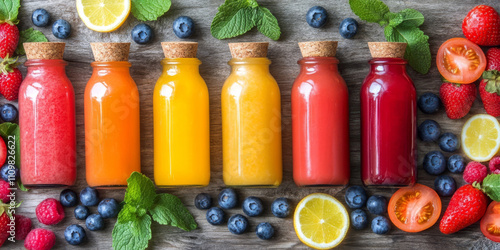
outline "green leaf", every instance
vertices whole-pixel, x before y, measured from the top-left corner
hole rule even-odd
[[[263,34],[268,37],[274,40],[278,40],[280,38],[281,32],[276,18],[267,8],[263,7],[258,7],[258,20],[256,20],[257,29]]]
[[[18,168],[20,165],[20,132],[19,127],[17,124],[8,122],[3,122],[5,123],[0,124],[0,135],[4,140],[8,148],[9,146],[8,140],[14,139],[15,147],[15,164]]]
[[[0,0],[0,23],[7,22],[11,23],[12,24],[16,24],[20,21],[17,20],[19,7],[20,7],[20,0]]]
[[[44,34],[41,32],[32,28],[30,28],[20,32],[20,37],[19,41],[18,46],[15,52],[18,55],[24,55],[25,53],[23,45],[23,43],[28,42],[46,42],[48,41]]]
[[[396,27],[398,25],[403,22],[403,16],[401,14],[397,13],[393,13],[389,12],[384,17],[387,21],[388,19],[388,23],[387,25],[392,27]]]
[[[134,16],[138,19],[142,21],[152,21],[156,20],[170,9],[171,5],[171,0],[131,0],[131,11]]]
[[[126,191],[124,200],[126,204],[136,208],[138,213],[140,209],[146,210],[150,209],[153,205],[156,194],[156,190],[153,182],[149,178],[138,172],[133,172],[127,180],[128,185]]]
[[[125,204],[118,214],[117,222],[122,223],[124,223],[128,221],[132,221],[136,219],[137,217],[135,213],[136,212],[136,208],[131,206],[132,205]]]
[[[29,191],[29,189],[25,187],[22,183],[20,179],[19,180],[18,178],[17,183],[19,190],[27,192],[25,191]]]
[[[419,11],[412,9],[405,9],[398,13],[402,15],[402,20],[401,25],[403,25],[407,27],[417,27],[421,26],[424,22],[424,17]]]
[[[211,27],[211,32],[214,37],[218,39],[224,39],[238,36],[243,34],[247,32],[253,28],[256,24],[254,16],[257,10],[254,6],[253,8],[248,1],[234,0],[227,0],[224,4],[219,7],[219,12],[215,16],[212,22]]]
[[[500,174],[490,174],[483,180],[481,188],[483,192],[487,194],[491,199],[496,201],[500,201]]]
[[[389,7],[380,0],[348,0],[352,11],[361,19],[368,22],[383,23],[386,19],[384,18],[387,13],[389,13]]]
[[[394,31],[394,27],[393,27],[389,25],[388,25],[384,27],[384,33],[385,37],[387,37],[392,36],[392,35]]]
[[[174,226],[186,231],[190,231],[197,228],[197,224],[192,215],[183,204],[181,200],[177,197],[173,195],[166,193],[156,195],[155,205],[150,211],[151,214],[154,220],[160,224],[165,225],[169,225]]]
[[[151,217],[147,214],[141,217],[137,217],[136,220],[130,221],[120,222],[116,222],[112,232],[112,238],[113,240],[112,245],[113,249],[118,250],[133,250],[146,249],[148,246],[148,241],[152,238],[151,227]]]
[[[393,30],[392,34],[386,37],[387,41],[392,42],[402,42],[407,43],[407,46],[405,54],[405,58],[413,69],[422,74],[426,74],[429,70],[431,65],[431,55],[428,41],[429,37],[426,35],[419,28],[415,27],[410,28],[405,26],[397,25]]]

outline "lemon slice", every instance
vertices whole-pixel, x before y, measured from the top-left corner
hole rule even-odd
[[[462,147],[466,155],[472,160],[480,162],[484,162],[489,161],[492,157],[496,155],[500,147],[500,125],[497,119],[490,115],[484,114],[480,114],[472,117],[466,122],[462,130]]]
[[[89,29],[100,32],[110,32],[115,30],[119,28],[125,21],[130,13],[131,5],[131,0],[76,0],[77,10],[80,17],[84,23]]]
[[[340,244],[346,235],[350,225],[348,213],[344,206],[336,199],[330,195],[319,193],[315,193],[307,196],[300,201],[296,208],[294,215],[294,226],[296,234],[301,241],[308,246],[317,249],[330,249]]]

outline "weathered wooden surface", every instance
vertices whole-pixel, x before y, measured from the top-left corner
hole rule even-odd
[[[88,30],[78,17],[74,1],[56,0],[23,0],[20,12],[21,29],[32,26],[30,19],[33,10],[42,6],[50,12],[53,20],[64,18],[72,24],[72,36],[63,42],[67,42],[65,58],[69,62],[67,73],[75,88],[76,100],[78,151],[78,180],[73,189],[79,192],[85,185],[83,98],[85,85],[91,74],[90,64],[93,60],[89,43],[98,41],[131,42],[131,73],[139,88],[141,100],[142,171],[153,178],[153,146],[152,95],[154,85],[161,72],[160,60],[164,57],[159,42],[177,40],[172,30],[172,21],[183,14],[192,17],[196,24],[196,36],[191,40],[200,42],[198,56],[203,63],[200,69],[209,89],[210,97],[212,178],[209,187],[198,189],[164,189],[159,191],[178,195],[187,205],[199,224],[199,229],[188,233],[153,223],[153,237],[150,243],[150,249],[178,248],[186,249],[279,248],[306,248],[295,235],[291,218],[281,219],[273,217],[268,209],[262,217],[250,219],[252,232],[258,223],[268,221],[278,230],[275,239],[268,241],[259,240],[253,232],[238,236],[229,233],[226,226],[211,226],[206,221],[204,212],[194,208],[193,201],[198,192],[208,192],[215,197],[222,187],[220,91],[230,69],[226,63],[231,58],[226,42],[247,41],[270,41],[255,30],[235,39],[219,41],[210,36],[209,24],[223,0],[172,0],[172,9],[156,22],[146,22],[154,28],[155,38],[151,44],[144,46],[133,43],[130,37],[130,30],[139,22],[131,16],[121,28],[112,33],[99,33]],[[343,201],[343,188],[297,188],[292,180],[290,89],[299,69],[296,62],[301,56],[296,42],[314,40],[339,40],[338,58],[340,62],[340,70],[348,85],[350,94],[351,154],[351,184],[361,184],[360,177],[359,88],[369,69],[367,62],[370,56],[366,42],[384,40],[383,31],[378,25],[360,22],[360,33],[352,40],[342,39],[338,32],[338,26],[343,18],[356,16],[351,12],[346,0],[259,0],[261,4],[269,8],[278,19],[282,30],[281,40],[277,42],[271,41],[269,57],[272,61],[271,72],[278,82],[282,93],[284,181],[278,189],[238,189],[241,198],[250,195],[262,197],[267,209],[274,198],[284,196],[290,198],[295,205],[302,197],[314,192],[328,192]],[[447,249],[471,249],[500,248],[500,244],[493,243],[484,237],[476,224],[452,235],[445,235],[440,232],[437,225],[426,231],[416,234],[405,233],[395,228],[388,235],[380,236],[372,233],[370,229],[359,231],[351,229],[340,248]],[[407,8],[416,8],[427,18],[422,28],[430,37],[431,48],[434,58],[440,44],[449,38],[462,36],[461,22],[470,8],[482,3],[492,5],[500,12],[500,3],[496,0],[438,0],[399,1],[385,0],[391,10],[398,11]],[[17,212],[29,216],[37,227],[44,227],[55,231],[57,236],[56,249],[77,249],[64,241],[63,232],[68,225],[75,223],[85,224],[74,219],[73,209],[66,209],[67,217],[58,226],[44,226],[36,220],[35,207],[42,200],[49,197],[59,198],[59,189],[30,190],[26,193],[18,192],[18,198],[24,202]],[[441,82],[434,61],[429,75],[420,75],[410,69],[409,73],[415,83],[419,94],[428,91],[438,93]],[[111,232],[115,220],[108,220],[105,231],[91,232],[87,230],[89,241],[79,248],[111,249]],[[328,10],[330,18],[326,27],[319,29],[310,28],[305,21],[305,12],[314,5],[322,5]],[[459,133],[466,118],[454,121],[447,118],[444,111],[432,116],[419,113],[419,122],[429,118],[437,120],[445,132]],[[424,153],[439,148],[433,143],[423,143],[419,141],[419,182],[432,187],[435,179],[420,168]],[[100,192],[101,196],[123,199],[124,190],[106,190]],[[388,199],[395,189],[379,189],[369,188],[369,194],[384,194]],[[474,104],[471,114],[485,113],[478,99]],[[52,41],[58,41],[48,27],[39,29]],[[22,243],[4,245],[12,249],[22,249]],[[465,183],[460,175],[452,175],[459,184]],[[232,209],[229,214],[241,213],[241,209]],[[442,200],[445,207],[448,203],[449,197]]]

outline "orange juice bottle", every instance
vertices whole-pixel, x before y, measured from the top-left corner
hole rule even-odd
[[[269,71],[270,61],[267,57],[268,43],[230,43],[229,45],[233,59],[228,63],[233,68],[223,87],[221,100],[223,140],[223,178],[226,185],[233,186],[263,186],[274,187],[279,186],[282,180],[282,156],[281,133],[281,106],[280,91],[277,83]]]
[[[92,50],[96,61],[92,63],[93,73],[86,87],[84,97],[85,125],[86,167],[86,178],[89,186],[99,188],[125,188],[127,184],[127,179],[133,171],[140,171],[140,140],[139,95],[137,87],[129,72],[130,65],[128,58],[130,43],[91,43]]]
[[[209,125],[209,100],[208,89],[205,82],[198,71],[201,61],[196,58],[198,43],[192,42],[163,42],[162,46],[166,58],[162,60],[163,71],[155,86],[153,97],[154,129],[154,177],[156,185],[161,187],[184,186],[207,186],[210,179],[210,148]]]

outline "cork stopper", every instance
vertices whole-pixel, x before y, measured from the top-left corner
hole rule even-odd
[[[303,57],[334,57],[336,54],[336,50],[338,45],[338,41],[313,41],[309,42],[299,42],[298,44],[300,48]]]
[[[28,60],[37,59],[63,59],[63,57],[65,46],[65,42],[27,42],[23,44],[26,54]]]
[[[164,54],[166,58],[196,58],[198,43],[196,42],[162,42],[161,44]]]
[[[228,44],[233,58],[250,58],[267,57],[268,45],[270,44],[267,42],[248,42],[246,43],[230,43]]]
[[[129,52],[130,48],[130,43],[109,43],[99,42],[97,43],[91,43],[91,46],[93,53],[95,61],[102,62],[128,61]]]
[[[407,45],[406,43],[394,42],[368,42],[368,44],[371,54],[373,58],[403,58],[405,53],[405,50]]]

